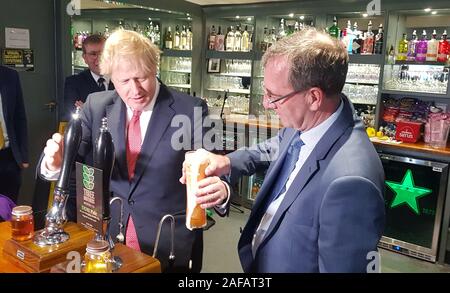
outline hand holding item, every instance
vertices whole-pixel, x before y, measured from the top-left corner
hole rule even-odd
[[[43,161],[45,165],[46,168],[50,171],[58,171],[61,167],[62,163],[63,145],[63,137],[60,133],[57,133],[53,134],[52,138],[48,140],[44,149],[44,156]]]

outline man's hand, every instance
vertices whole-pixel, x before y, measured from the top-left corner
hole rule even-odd
[[[46,168],[50,171],[59,171],[61,167],[62,163],[63,145],[63,136],[58,133],[54,133],[51,139],[47,140],[46,146],[44,149],[44,156],[43,161]]]
[[[85,104],[80,100],[78,100],[74,103],[75,107],[80,107],[80,108]]]
[[[204,209],[211,208],[223,204],[228,197],[227,193],[227,188],[225,187],[225,183],[221,181],[219,177],[215,176],[213,177],[209,177],[205,178],[198,182],[198,189],[196,194],[197,198],[196,202],[201,205],[199,206]]]
[[[207,155],[207,157],[209,164],[205,171],[205,175],[208,176],[220,176],[227,175],[230,173],[231,169],[231,163],[228,157],[220,155],[217,155],[210,152],[204,151]],[[185,162],[183,162],[182,176],[179,180],[182,184],[186,184],[185,171]]]

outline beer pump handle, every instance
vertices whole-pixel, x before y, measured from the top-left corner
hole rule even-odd
[[[99,134],[94,147],[93,157],[94,161],[94,167],[103,170],[103,176],[102,180],[103,184],[103,219],[110,219],[110,199],[111,195],[110,190],[110,183],[114,162],[114,147],[111,134],[108,129],[107,121],[106,117],[102,118],[102,123]]]
[[[74,161],[78,151],[82,136],[82,130],[80,114],[80,109],[78,106],[73,116],[69,122],[64,134],[64,142],[63,157],[60,175],[56,184],[56,188],[68,192],[70,175]]]

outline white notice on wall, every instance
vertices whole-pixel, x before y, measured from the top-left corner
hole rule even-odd
[[[8,48],[29,49],[30,49],[30,40],[29,29],[13,28],[11,28],[5,27],[5,47]]]

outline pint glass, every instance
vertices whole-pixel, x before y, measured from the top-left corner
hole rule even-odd
[[[190,151],[185,154],[185,172],[186,178],[187,198],[186,221],[186,227],[190,230],[201,228],[206,226],[206,213],[205,209],[201,208],[199,204],[196,203],[196,192],[198,188],[198,181],[199,181],[206,177],[205,174],[205,170],[208,165],[208,160],[206,155],[204,151],[199,150],[197,151]]]

